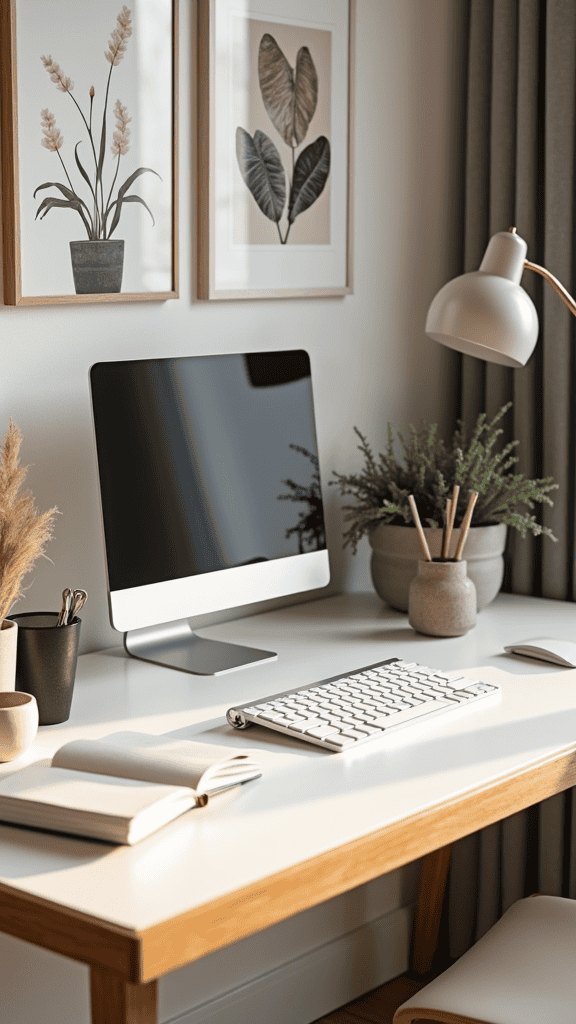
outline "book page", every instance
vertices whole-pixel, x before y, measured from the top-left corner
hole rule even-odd
[[[196,795],[191,789],[124,778],[103,777],[102,775],[59,768],[30,765],[12,774],[0,783],[0,821],[68,832],[124,843],[133,843],[191,808],[197,802]]]
[[[99,740],[77,740],[66,744],[57,751],[52,761],[53,766],[166,784],[188,786],[202,793],[213,793],[257,777],[261,774],[260,766],[254,761],[251,752],[238,752],[227,746],[199,743],[188,740],[127,731],[112,734]]]

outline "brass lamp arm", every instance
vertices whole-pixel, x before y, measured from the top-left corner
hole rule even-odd
[[[551,286],[568,308],[572,314],[576,316],[576,302],[560,282],[546,268],[526,260],[524,262],[524,268],[531,270],[543,277]]]

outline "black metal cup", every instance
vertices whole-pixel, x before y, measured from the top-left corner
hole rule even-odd
[[[16,690],[33,694],[38,704],[40,726],[57,724],[69,720],[77,661],[81,620],[75,617],[69,625],[56,627],[59,612],[29,612],[7,616],[18,623],[16,671]]]

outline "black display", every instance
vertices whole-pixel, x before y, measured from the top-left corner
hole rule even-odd
[[[110,591],[116,591],[326,548],[313,407],[309,357],[303,350],[97,363],[90,372]]]

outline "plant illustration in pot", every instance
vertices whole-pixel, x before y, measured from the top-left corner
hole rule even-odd
[[[329,141],[323,134],[303,149],[296,159],[296,152],[305,139],[317,105],[319,84],[315,64],[307,46],[301,47],[297,54],[296,65],[293,69],[273,36],[267,32],[261,38],[258,55],[258,79],[263,103],[271,122],[290,151],[290,169],[287,189],[287,176],[280,152],[270,137],[258,128],[252,137],[243,127],[236,128],[236,151],[239,168],[245,183],[262,213],[276,224],[280,244],[286,245],[294,220],[314,204],[323,191],[329,175],[331,153]],[[286,211],[287,221],[282,234],[281,222]]]
[[[44,198],[37,209],[36,218],[44,219],[52,209],[71,209],[79,215],[87,235],[87,240],[70,241],[71,257],[76,294],[121,292],[124,255],[124,240],[112,238],[126,203],[138,203],[146,208],[154,223],[152,212],[142,197],[128,192],[135,180],[144,173],[158,174],[150,168],[140,167],[132,172],[114,194],[122,159],[129,151],[130,130],[128,126],[132,119],[119,98],[114,105],[115,125],[110,150],[115,160],[110,174],[105,182],[105,163],[108,128],[108,105],[112,73],[124,57],[132,30],[132,11],[124,5],[117,17],[117,23],[111,34],[105,56],[110,66],[107,77],[100,122],[94,107],[96,92],[93,85],[88,89],[89,106],[87,115],[73,94],[74,84],[51,55],[41,57],[43,65],[59,91],[68,95],[76,107],[88,137],[89,153],[80,155],[81,140],[74,145],[75,172],[80,175],[86,199],[82,198],[79,185],[74,185],[61,153],[64,141],[54,114],[47,108],[41,110],[42,146],[58,157],[67,182],[48,181],[38,186],[33,197],[43,190],[56,187],[63,198],[51,195]]]
[[[22,582],[39,557],[43,555],[46,543],[52,536],[54,518],[58,511],[55,507],[43,513],[37,513],[31,492],[20,492],[27,473],[27,467],[20,467],[19,456],[23,434],[11,419],[0,456],[0,689],[14,689],[16,661],[15,624],[5,619],[13,605],[23,595]],[[4,683],[9,672],[13,678],[10,686]],[[11,661],[10,668],[6,664],[6,659]]]

